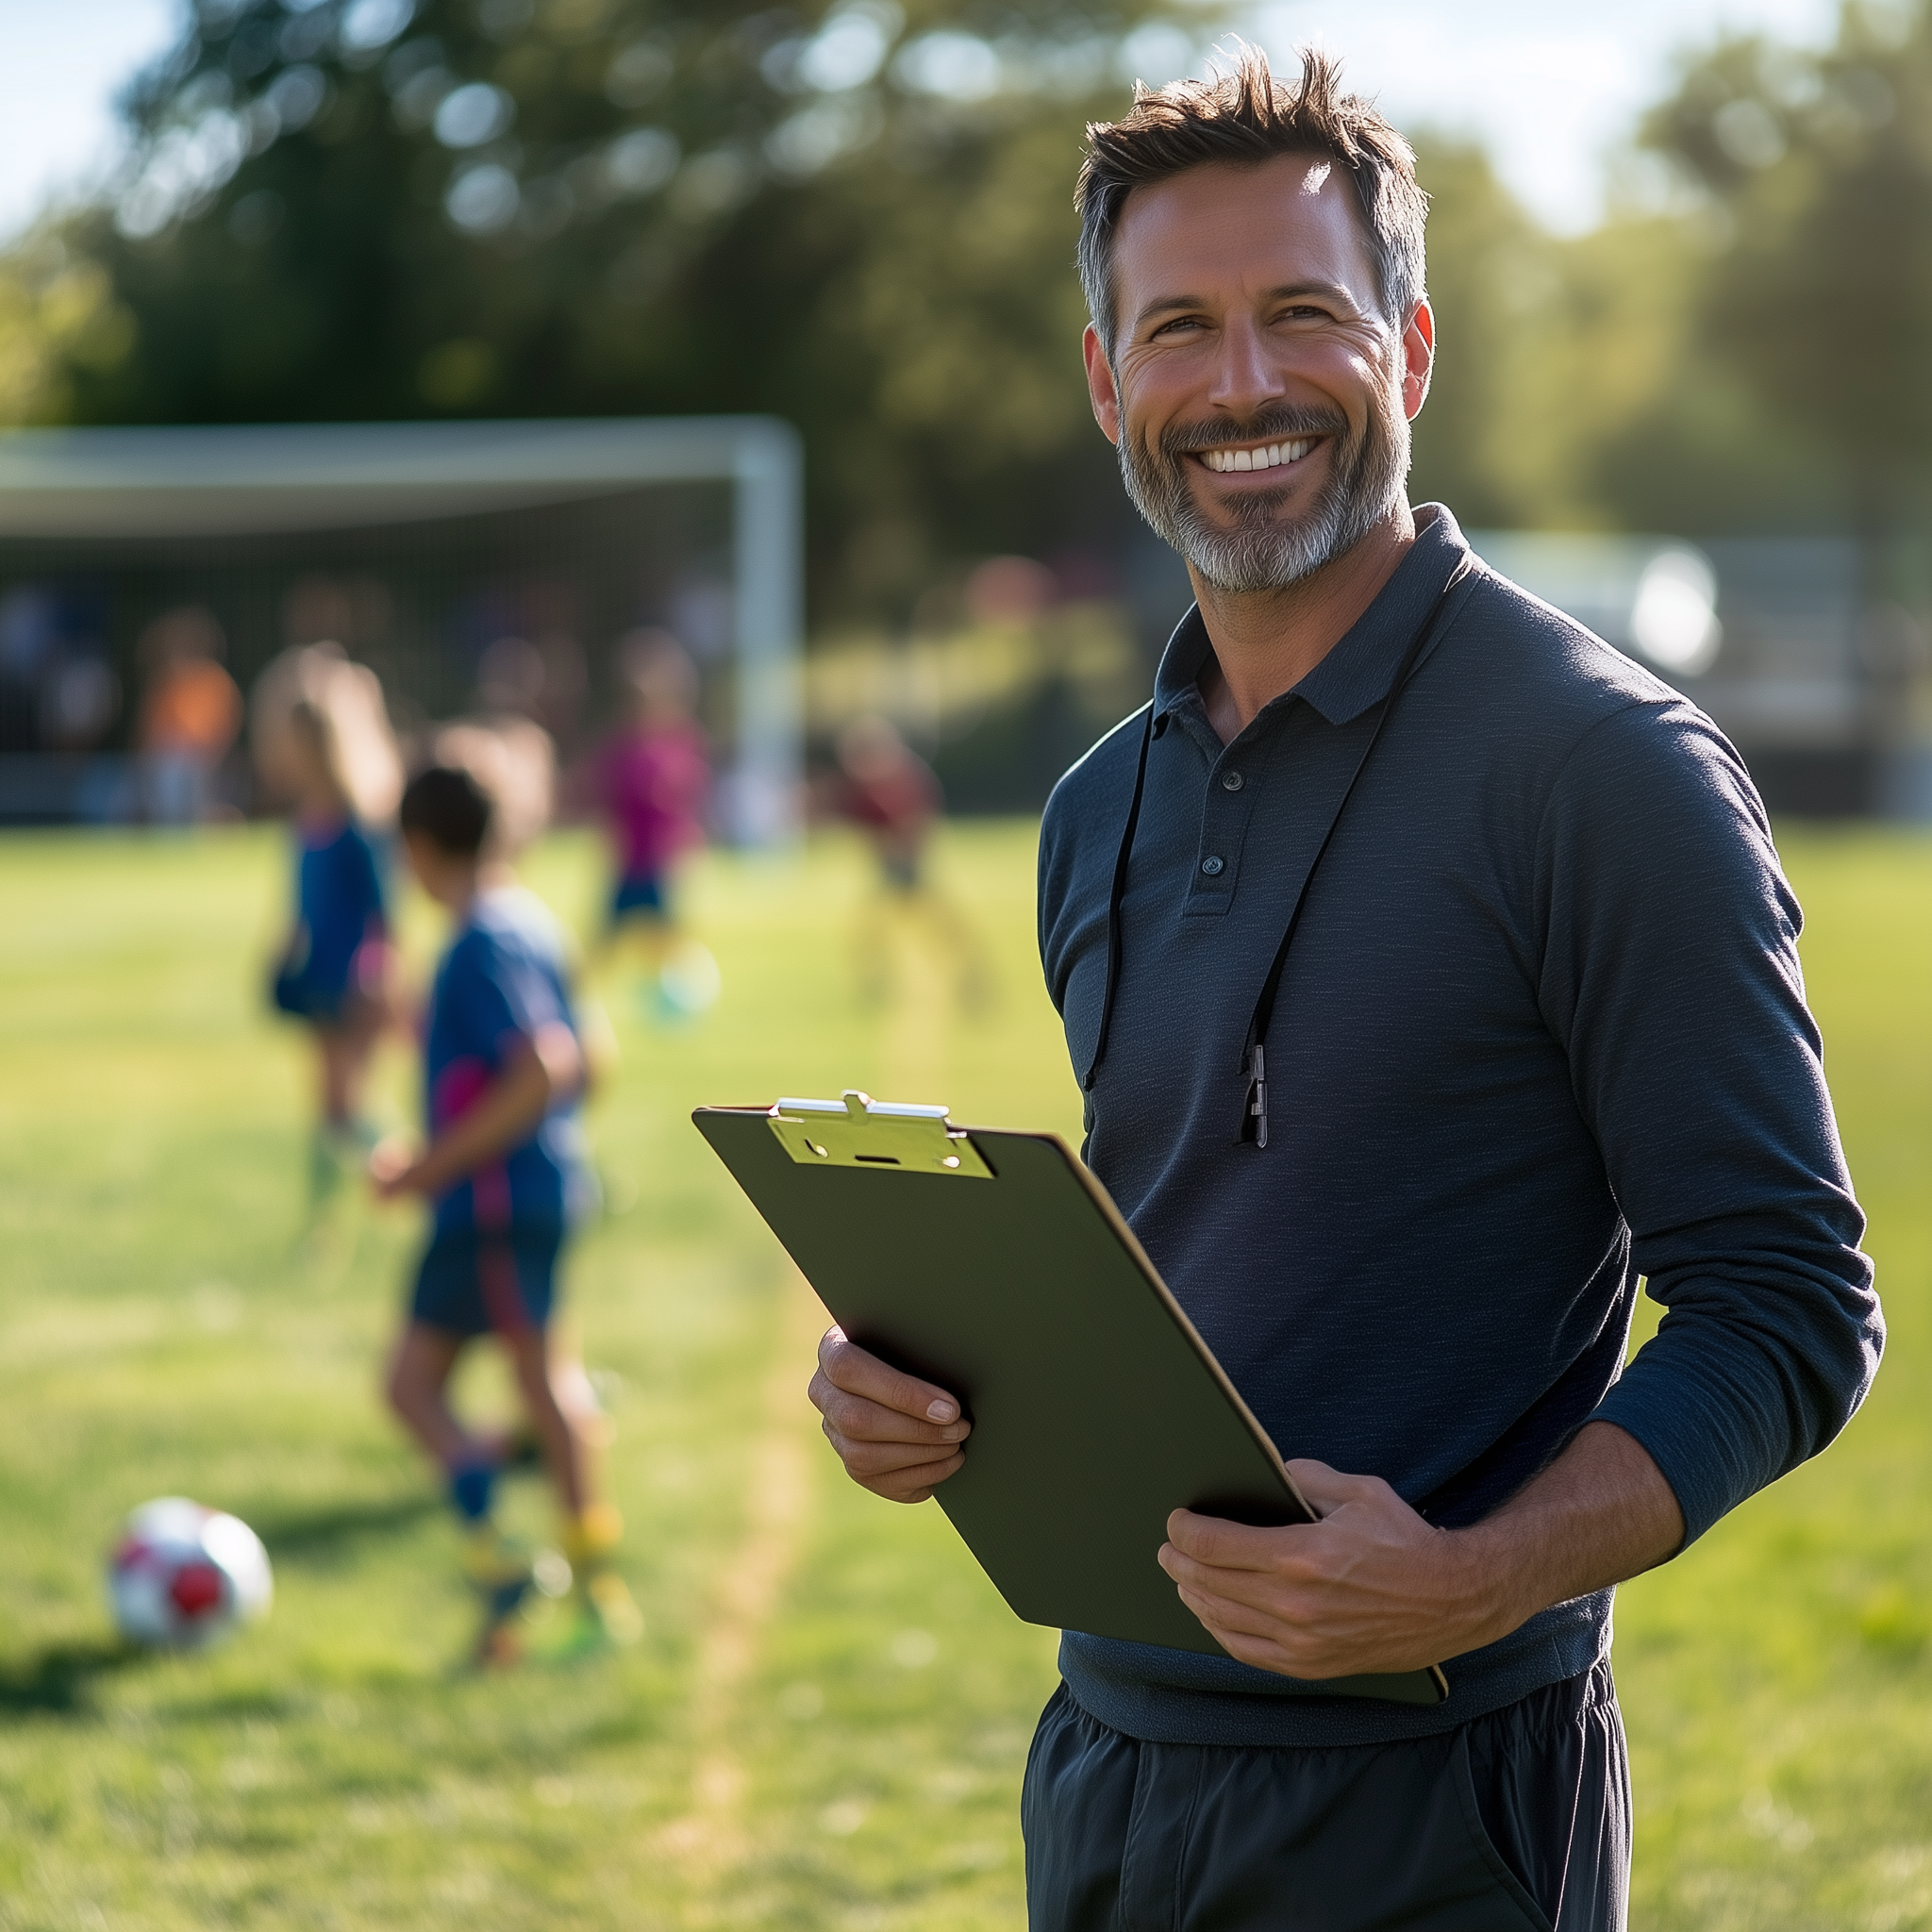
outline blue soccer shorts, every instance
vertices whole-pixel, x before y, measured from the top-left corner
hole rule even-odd
[[[408,1311],[414,1322],[466,1338],[490,1333],[510,1335],[547,1328],[554,1305],[556,1266],[565,1240],[565,1230],[558,1226],[515,1226],[504,1231],[438,1230],[421,1259]]]
[[[669,913],[669,897],[663,874],[629,875],[619,880],[613,891],[609,911],[610,924],[614,926],[629,917],[640,914],[661,919]]]

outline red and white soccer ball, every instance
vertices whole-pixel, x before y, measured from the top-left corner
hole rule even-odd
[[[179,1497],[149,1501],[132,1512],[108,1565],[108,1590],[116,1624],[129,1641],[148,1647],[198,1650],[225,1637],[240,1623],[256,1621],[267,1613],[273,1598],[273,1579],[267,1554],[258,1537],[239,1519]]]

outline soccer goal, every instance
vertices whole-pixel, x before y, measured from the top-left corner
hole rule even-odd
[[[287,644],[332,639],[377,670],[406,722],[512,700],[551,728],[565,755],[608,713],[611,658],[626,635],[652,626],[677,634],[703,672],[705,719],[722,758],[721,820],[737,842],[772,847],[794,837],[801,760],[802,458],[796,432],[774,418],[725,417],[20,431],[0,438],[0,811],[8,816],[86,816],[58,807],[61,785],[80,786],[135,741],[145,639],[170,610],[208,612],[241,685]],[[6,809],[13,795],[55,801],[39,813]]]

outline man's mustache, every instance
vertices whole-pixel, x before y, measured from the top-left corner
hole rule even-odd
[[[1351,427],[1341,411],[1284,403],[1267,406],[1242,424],[1222,418],[1191,424],[1170,424],[1161,430],[1157,444],[1159,454],[1170,459],[1213,448],[1261,441],[1275,441],[1302,437],[1332,436],[1345,442]]]

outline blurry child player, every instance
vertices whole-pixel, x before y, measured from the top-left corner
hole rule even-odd
[[[322,1116],[311,1149],[311,1206],[319,1208],[346,1171],[360,1167],[375,1141],[360,1111],[374,1048],[391,1015],[390,925],[385,894],[386,843],[373,828],[393,815],[402,774],[379,684],[372,671],[351,663],[331,645],[283,653],[264,673],[256,689],[252,735],[256,764],[267,791],[291,804],[297,848],[293,925],[273,982],[272,998],[277,1008],[308,1024],[316,1047]]]
[[[925,862],[931,836],[943,801],[937,774],[905,741],[894,724],[880,715],[863,715],[847,723],[835,742],[837,768],[822,796],[831,815],[847,821],[866,835],[878,861],[885,900],[864,912],[856,935],[861,991],[868,999],[883,998],[887,989],[887,960],[892,946],[888,910],[923,919],[956,976],[960,1004],[971,1009],[985,1006],[989,997],[989,982],[971,927],[953,903],[928,881]]]
[[[456,931],[436,974],[424,1030],[429,1143],[417,1155],[388,1141],[371,1158],[372,1178],[385,1199],[414,1193],[434,1203],[434,1225],[389,1374],[388,1395],[397,1414],[447,1474],[450,1498],[467,1532],[466,1569],[486,1607],[478,1660],[508,1661],[517,1650],[509,1623],[534,1579],[530,1556],[501,1534],[492,1514],[493,1490],[507,1449],[468,1430],[448,1406],[448,1380],[468,1343],[490,1333],[504,1350],[563,1513],[563,1547],[572,1568],[584,1637],[634,1635],[637,1612],[622,1581],[608,1568],[621,1527],[614,1509],[591,1495],[591,1458],[580,1423],[557,1396],[548,1344],[558,1258],[589,1191],[575,1117],[587,1069],[568,993],[561,936],[540,902],[513,883],[491,839],[492,801],[468,770],[436,765],[414,777],[403,794],[398,823],[410,867],[426,892],[452,914]]]
[[[641,949],[650,979],[645,995],[658,1018],[689,1017],[713,1005],[720,988],[716,965],[707,948],[678,934],[672,902],[673,872],[678,859],[703,841],[703,816],[710,783],[709,757],[695,714],[699,683],[694,664],[675,637],[659,629],[633,632],[621,645],[618,669],[626,710],[625,722],[605,746],[596,774],[599,802],[608,824],[617,874],[609,908],[607,944],[635,941]]]

